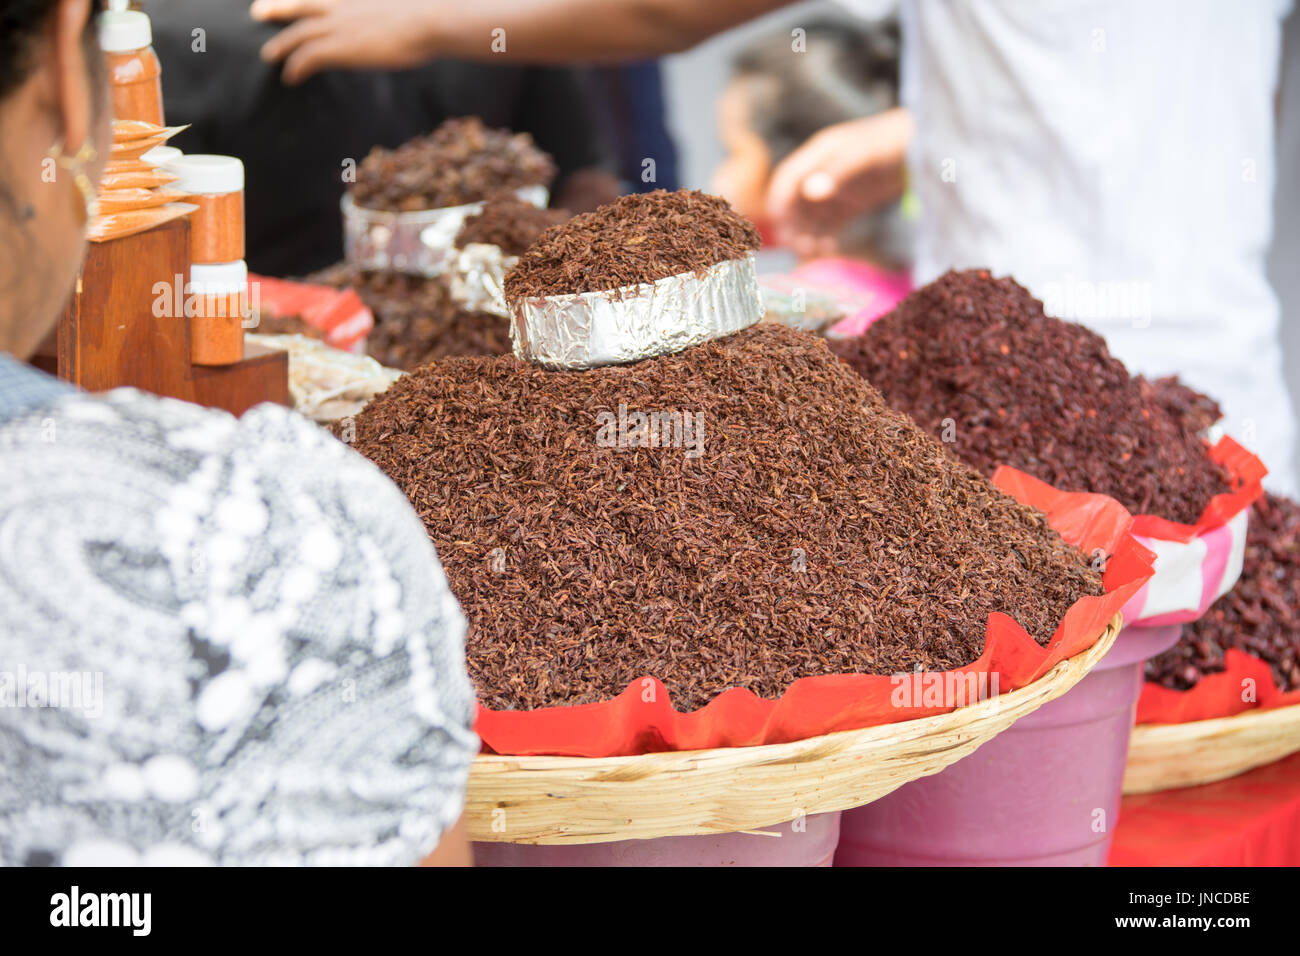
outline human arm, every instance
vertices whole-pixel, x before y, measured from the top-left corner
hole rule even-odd
[[[437,56],[479,60],[500,59],[534,63],[609,62],[679,52],[723,30],[784,5],[790,0],[577,0],[482,0],[471,5],[455,0],[391,0],[379,6],[370,0],[256,0],[250,9],[255,20],[292,22],[263,47],[265,59],[284,62],[285,82],[297,83],[324,69],[395,69],[413,66]]]

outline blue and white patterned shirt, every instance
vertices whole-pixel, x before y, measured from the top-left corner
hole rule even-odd
[[[73,391],[71,386],[37,369],[16,360],[0,351],[0,423],[22,412],[51,402]]]
[[[425,857],[460,816],[468,771],[476,751],[473,692],[464,667],[464,622],[424,528],[401,493],[374,466],[298,415],[277,406],[258,406],[240,418],[127,389],[92,397],[0,356],[0,864],[414,864]]]

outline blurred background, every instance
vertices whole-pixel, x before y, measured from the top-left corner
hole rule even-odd
[[[836,2],[811,2],[785,8],[714,38],[685,53],[665,58],[663,68],[669,128],[677,147],[682,185],[707,189],[713,173],[725,154],[714,105],[727,85],[732,60],[744,48],[760,38],[777,34],[788,36],[791,28],[815,20],[853,24],[858,22]],[[1285,21],[1281,75],[1277,100],[1278,127],[1273,241],[1268,257],[1269,277],[1281,303],[1286,372],[1294,409],[1300,414],[1300,16],[1294,8]],[[792,253],[776,254],[792,261]]]
[[[586,212],[624,192],[687,187],[721,193],[765,235],[759,270],[824,290],[850,289],[864,298],[863,321],[887,309],[910,288],[919,201],[907,185],[901,158],[877,185],[882,199],[867,213],[795,236],[768,217],[784,163],[821,130],[866,117],[899,114],[899,23],[856,18],[848,9],[890,10],[875,0],[792,4],[715,36],[680,54],[614,66],[464,62],[446,59],[394,73],[327,71],[294,88],[281,85],[277,66],[260,61],[257,51],[275,29],[249,21],[246,0],[145,0],[166,72],[167,112],[194,124],[174,142],[185,151],[237,154],[248,168],[249,268],[266,275],[303,277],[340,260],[339,156],[360,161],[372,146],[395,147],[454,116],[478,115],[487,123],[529,133],[557,162],[551,205]],[[1274,179],[1273,237],[1267,255],[1269,278],[1280,303],[1284,372],[1291,394],[1283,396],[1273,351],[1272,311],[1260,283],[1237,285],[1231,262],[1206,281],[1206,256],[1224,234],[1222,246],[1254,258],[1262,210],[1221,178],[1264,133],[1268,118],[1234,100],[1265,87],[1268,65],[1258,65],[1237,85],[1220,83],[1250,51],[1270,50],[1277,11],[1258,0],[1251,23],[1220,45],[1209,22],[1168,27],[1139,10],[1113,30],[1118,70],[1107,78],[1087,56],[1060,64],[1061,89],[1025,93],[1032,116],[1010,131],[1011,151],[982,161],[1007,167],[989,179],[1001,191],[1034,162],[1050,184],[1090,175],[1076,197],[1069,188],[1032,197],[1006,195],[1007,204],[1038,200],[1024,208],[1029,230],[1055,216],[1066,229],[1034,238],[1101,277],[1147,281],[1147,296],[1168,297],[1163,338],[1128,320],[1091,323],[1134,371],[1158,375],[1180,370],[1189,384],[1224,400],[1229,430],[1247,444],[1290,448],[1293,416],[1272,411],[1289,403],[1300,415],[1300,124],[1300,15],[1287,15],[1274,110],[1275,158],[1259,162],[1261,184]],[[969,232],[945,246],[943,232],[930,232],[918,274],[953,265],[999,267],[996,229],[980,262],[954,261],[986,247],[977,227],[1001,199],[968,184],[964,193],[931,188],[932,222],[966,218]],[[1051,105],[1060,93],[1064,113],[1084,102],[1079,91],[1100,78],[1122,91],[1124,75],[1142,86],[1142,110],[1158,113],[1164,103],[1176,119],[1130,115],[1118,120],[1103,144],[1086,143],[1088,125],[1110,122],[1106,113],[1056,120]],[[1153,182],[1168,195],[1188,196],[1186,221],[1170,222],[1141,205]],[[1278,451],[1264,455],[1280,491],[1296,487],[1297,465]],[[1165,190],[1160,166],[1199,152],[1172,186]],[[1032,266],[1021,264],[1014,275],[1054,308]],[[950,36],[924,67],[942,74],[953,48]],[[1093,236],[1091,261],[1070,244],[1069,229]],[[1200,109],[1234,129],[1193,129]],[[203,25],[209,56],[194,57],[195,23]],[[958,150],[989,146],[982,132],[968,131]],[[1216,59],[1202,76],[1178,74],[1212,53]],[[1106,274],[1124,271],[1146,231],[1135,277]],[[1112,208],[1091,221],[1093,196],[1112,201]],[[804,56],[790,56],[793,30],[803,31]],[[1121,49],[1129,29],[1152,46]],[[1004,97],[1020,95],[994,77],[987,86]],[[940,26],[932,8],[916,7],[915,18]],[[1150,137],[1155,160],[1143,163],[1144,137]],[[1084,9],[1070,29],[1091,23]],[[958,24],[964,7],[943,14]]]
[[[777,34],[788,36],[791,28],[817,20],[853,26],[857,22],[840,4],[829,2],[811,2],[785,8],[714,38],[685,53],[665,58],[663,68],[669,127],[678,149],[678,164],[683,185],[707,189],[714,171],[726,156],[714,106],[728,84],[733,59],[758,39]],[[1300,14],[1293,8],[1284,24],[1282,60],[1277,99],[1276,167],[1273,238],[1268,257],[1268,276],[1280,300],[1285,370],[1293,407],[1300,415]],[[1300,462],[1292,462],[1293,471],[1300,468]]]

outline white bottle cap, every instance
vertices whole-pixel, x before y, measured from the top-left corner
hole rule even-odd
[[[208,195],[219,195],[239,192],[244,189],[244,166],[238,158],[229,156],[198,154],[189,154],[167,161],[164,168],[180,178],[170,188],[189,194]]]
[[[155,147],[140,156],[143,161],[154,166],[162,166],[183,156],[183,152],[178,148],[170,146],[162,145]]]
[[[247,292],[248,270],[245,260],[238,260],[233,262],[214,264],[195,264],[191,265],[190,290],[192,294],[203,296],[222,296]]]
[[[99,40],[102,51],[113,53],[125,53],[143,49],[150,46],[152,41],[151,21],[147,14],[139,11],[124,10],[103,12],[98,19]]]

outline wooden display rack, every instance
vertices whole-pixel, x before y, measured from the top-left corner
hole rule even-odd
[[[62,378],[88,391],[101,391],[127,385],[157,394],[222,409],[238,415],[262,401],[290,405],[287,352],[249,346],[242,361],[231,366],[200,366],[192,364],[190,323],[184,314],[166,314],[172,310],[154,308],[160,297],[158,282],[172,289],[178,275],[189,281],[190,222],[183,216],[141,233],[101,242],[90,242],[75,292],[57,331],[57,352],[37,362]]]

